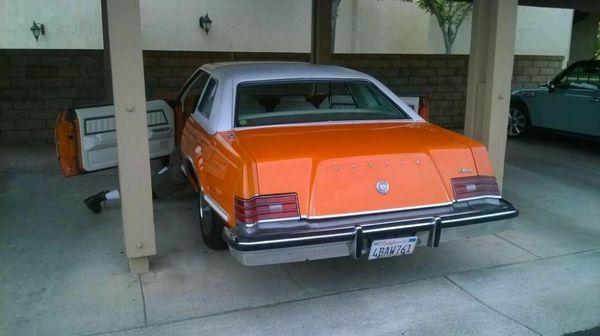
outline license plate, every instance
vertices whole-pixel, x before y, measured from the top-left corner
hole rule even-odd
[[[373,241],[371,246],[369,255],[368,260],[412,254],[411,253],[414,251],[418,238],[415,236],[411,237],[407,237],[387,239]]]

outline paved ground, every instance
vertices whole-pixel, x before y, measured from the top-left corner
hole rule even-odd
[[[117,185],[115,171],[65,179],[58,172],[51,146],[0,146],[0,335],[57,335],[80,334],[151,335],[267,335],[271,334],[386,335],[557,335],[593,328],[600,324],[600,154],[598,143],[572,140],[551,136],[537,136],[509,142],[504,195],[521,209],[521,214],[511,231],[494,236],[447,244],[437,249],[419,249],[409,257],[372,262],[343,259],[254,268],[241,267],[225,252],[210,251],[200,243],[192,194],[188,192],[172,199],[155,202],[158,254],[152,261],[152,272],[142,276],[130,275],[122,249],[119,206],[112,206],[100,215],[92,215],[81,205],[81,199],[90,194]]]

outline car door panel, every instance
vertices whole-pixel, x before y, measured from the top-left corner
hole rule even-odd
[[[532,100],[533,106],[530,110],[532,125],[572,133],[594,136],[600,136],[600,64],[596,61],[582,61],[574,63],[558,75],[551,81],[546,89],[535,92],[535,96]]]
[[[570,112],[568,116],[562,116],[561,121],[563,125],[562,130],[569,132],[593,136],[600,136],[600,104],[594,102],[594,94],[598,94],[598,90],[575,90],[571,89],[564,93],[565,104],[568,104],[571,108]],[[554,122],[559,124],[559,119]]]
[[[545,122],[544,117],[544,112],[547,108],[547,102],[556,97],[552,97],[548,91],[544,89],[545,90],[538,90],[531,92],[526,92],[521,96],[523,100],[527,105],[528,108],[530,121],[532,126],[537,127],[544,127]]]
[[[72,109],[62,111],[57,119],[56,134],[56,149],[63,175],[68,176],[91,172],[114,167],[118,165],[117,150],[116,123],[113,105],[98,106]],[[175,130],[173,109],[166,101],[158,99],[147,101],[147,113],[148,135],[150,158],[157,158],[170,155],[175,146]]]
[[[600,136],[600,102],[595,102],[595,94],[600,94],[591,90],[581,90],[562,88],[558,88],[552,92],[536,92],[534,97],[530,97],[530,114],[531,122],[533,126],[574,133],[595,136]]]

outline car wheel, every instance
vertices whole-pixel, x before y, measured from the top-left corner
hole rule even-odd
[[[205,200],[201,191],[198,195],[198,211],[201,233],[203,242],[211,249],[216,250],[225,249],[227,246],[223,238],[223,230],[224,224],[222,218],[220,218]]]
[[[518,107],[510,107],[509,111],[508,130],[508,136],[513,137],[517,137],[523,134],[527,130],[528,126],[528,121],[526,113],[522,109]]]

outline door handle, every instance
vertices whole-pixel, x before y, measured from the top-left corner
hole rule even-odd
[[[595,102],[600,102],[600,97],[594,97],[590,98],[590,101]]]
[[[525,97],[533,97],[536,95],[532,92],[526,92],[522,95]]]

